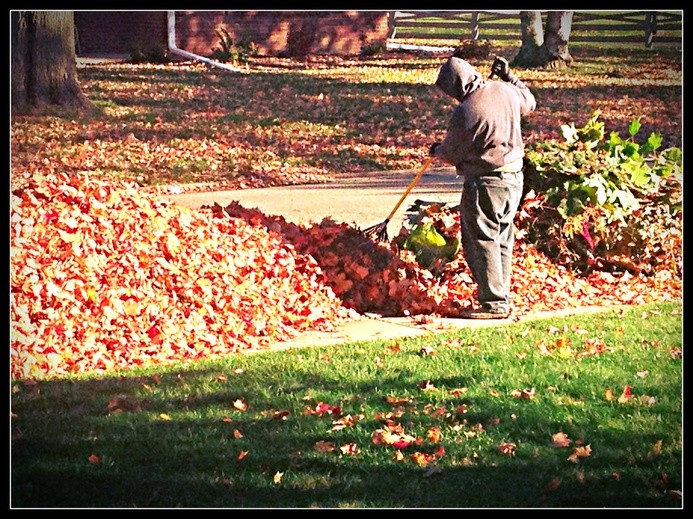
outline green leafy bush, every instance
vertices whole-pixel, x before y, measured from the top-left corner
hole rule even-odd
[[[642,142],[635,140],[641,128],[640,118],[633,119],[627,129],[628,136],[624,138],[614,131],[606,137],[600,111],[595,111],[583,127],[577,128],[572,123],[561,126],[562,141],[545,141],[528,148],[526,156],[525,203],[529,204],[522,219],[524,231],[532,242],[559,262],[577,271],[600,270],[625,270],[648,273],[665,265],[680,271],[681,241],[682,151],[674,147],[661,150],[662,136],[654,132]]]
[[[234,44],[233,38],[225,28],[222,27],[214,31],[219,39],[219,46],[211,53],[211,58],[224,63],[242,64],[247,63],[251,56],[256,55],[257,51],[255,44],[251,43],[246,45],[242,44]]]

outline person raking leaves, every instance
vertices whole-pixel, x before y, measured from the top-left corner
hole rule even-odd
[[[452,112],[444,140],[431,145],[429,154],[455,166],[457,174],[463,177],[460,213],[463,253],[477,286],[478,306],[463,313],[462,317],[478,319],[500,319],[509,317],[511,312],[510,280],[514,239],[514,219],[522,197],[524,144],[521,129],[521,118],[532,112],[536,107],[534,95],[511,71],[507,60],[496,56],[487,80],[467,61],[454,55],[441,66],[435,85],[446,94],[460,102]],[[490,81],[494,75],[503,81]]]

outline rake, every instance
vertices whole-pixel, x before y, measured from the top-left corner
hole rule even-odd
[[[434,160],[432,155],[423,165],[399,200],[386,219],[382,222],[376,225],[367,228],[362,231],[363,235],[370,239],[374,239],[375,241],[384,242],[388,241],[387,226],[391,219],[397,211],[405,199],[415,186]]]

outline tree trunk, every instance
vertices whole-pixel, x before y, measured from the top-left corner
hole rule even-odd
[[[31,113],[35,114],[56,106],[63,108],[82,110],[91,108],[92,104],[82,92],[77,80],[74,28],[74,16],[72,11],[12,11],[11,16],[11,107],[14,114]]]
[[[559,62],[559,67],[573,61],[568,48],[569,41],[572,25],[574,11],[550,11],[547,16],[544,47],[546,55],[547,64],[550,62]]]
[[[539,62],[538,58],[540,49],[544,42],[544,32],[542,22],[541,11],[520,11],[520,15],[522,36],[522,42],[520,50],[513,60],[511,65],[515,66],[530,67],[537,66]]]
[[[520,50],[513,60],[511,65],[529,68],[549,67],[558,68],[565,66],[573,61],[568,48],[574,11],[551,11],[547,13],[545,29],[542,28],[541,15],[539,11],[521,11],[520,15],[522,34],[522,44]]]

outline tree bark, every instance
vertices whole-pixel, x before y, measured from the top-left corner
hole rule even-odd
[[[515,66],[530,67],[537,66],[539,62],[538,58],[540,49],[544,42],[544,32],[542,22],[541,11],[520,11],[522,42],[520,50],[513,60],[511,65]]]
[[[521,11],[520,15],[522,34],[522,42],[520,50],[510,65],[531,68],[547,67],[558,68],[565,66],[573,61],[568,46],[572,25],[573,11],[549,11],[547,14],[545,28],[542,27],[541,15],[539,11]]]
[[[12,11],[11,16],[11,107],[14,114],[40,113],[52,107],[81,110],[89,109],[93,106],[83,93],[77,80],[74,28],[74,15],[72,11]]]
[[[574,11],[550,11],[547,16],[544,47],[545,48],[547,63],[551,61],[560,61],[564,64],[574,61],[568,49]]]

